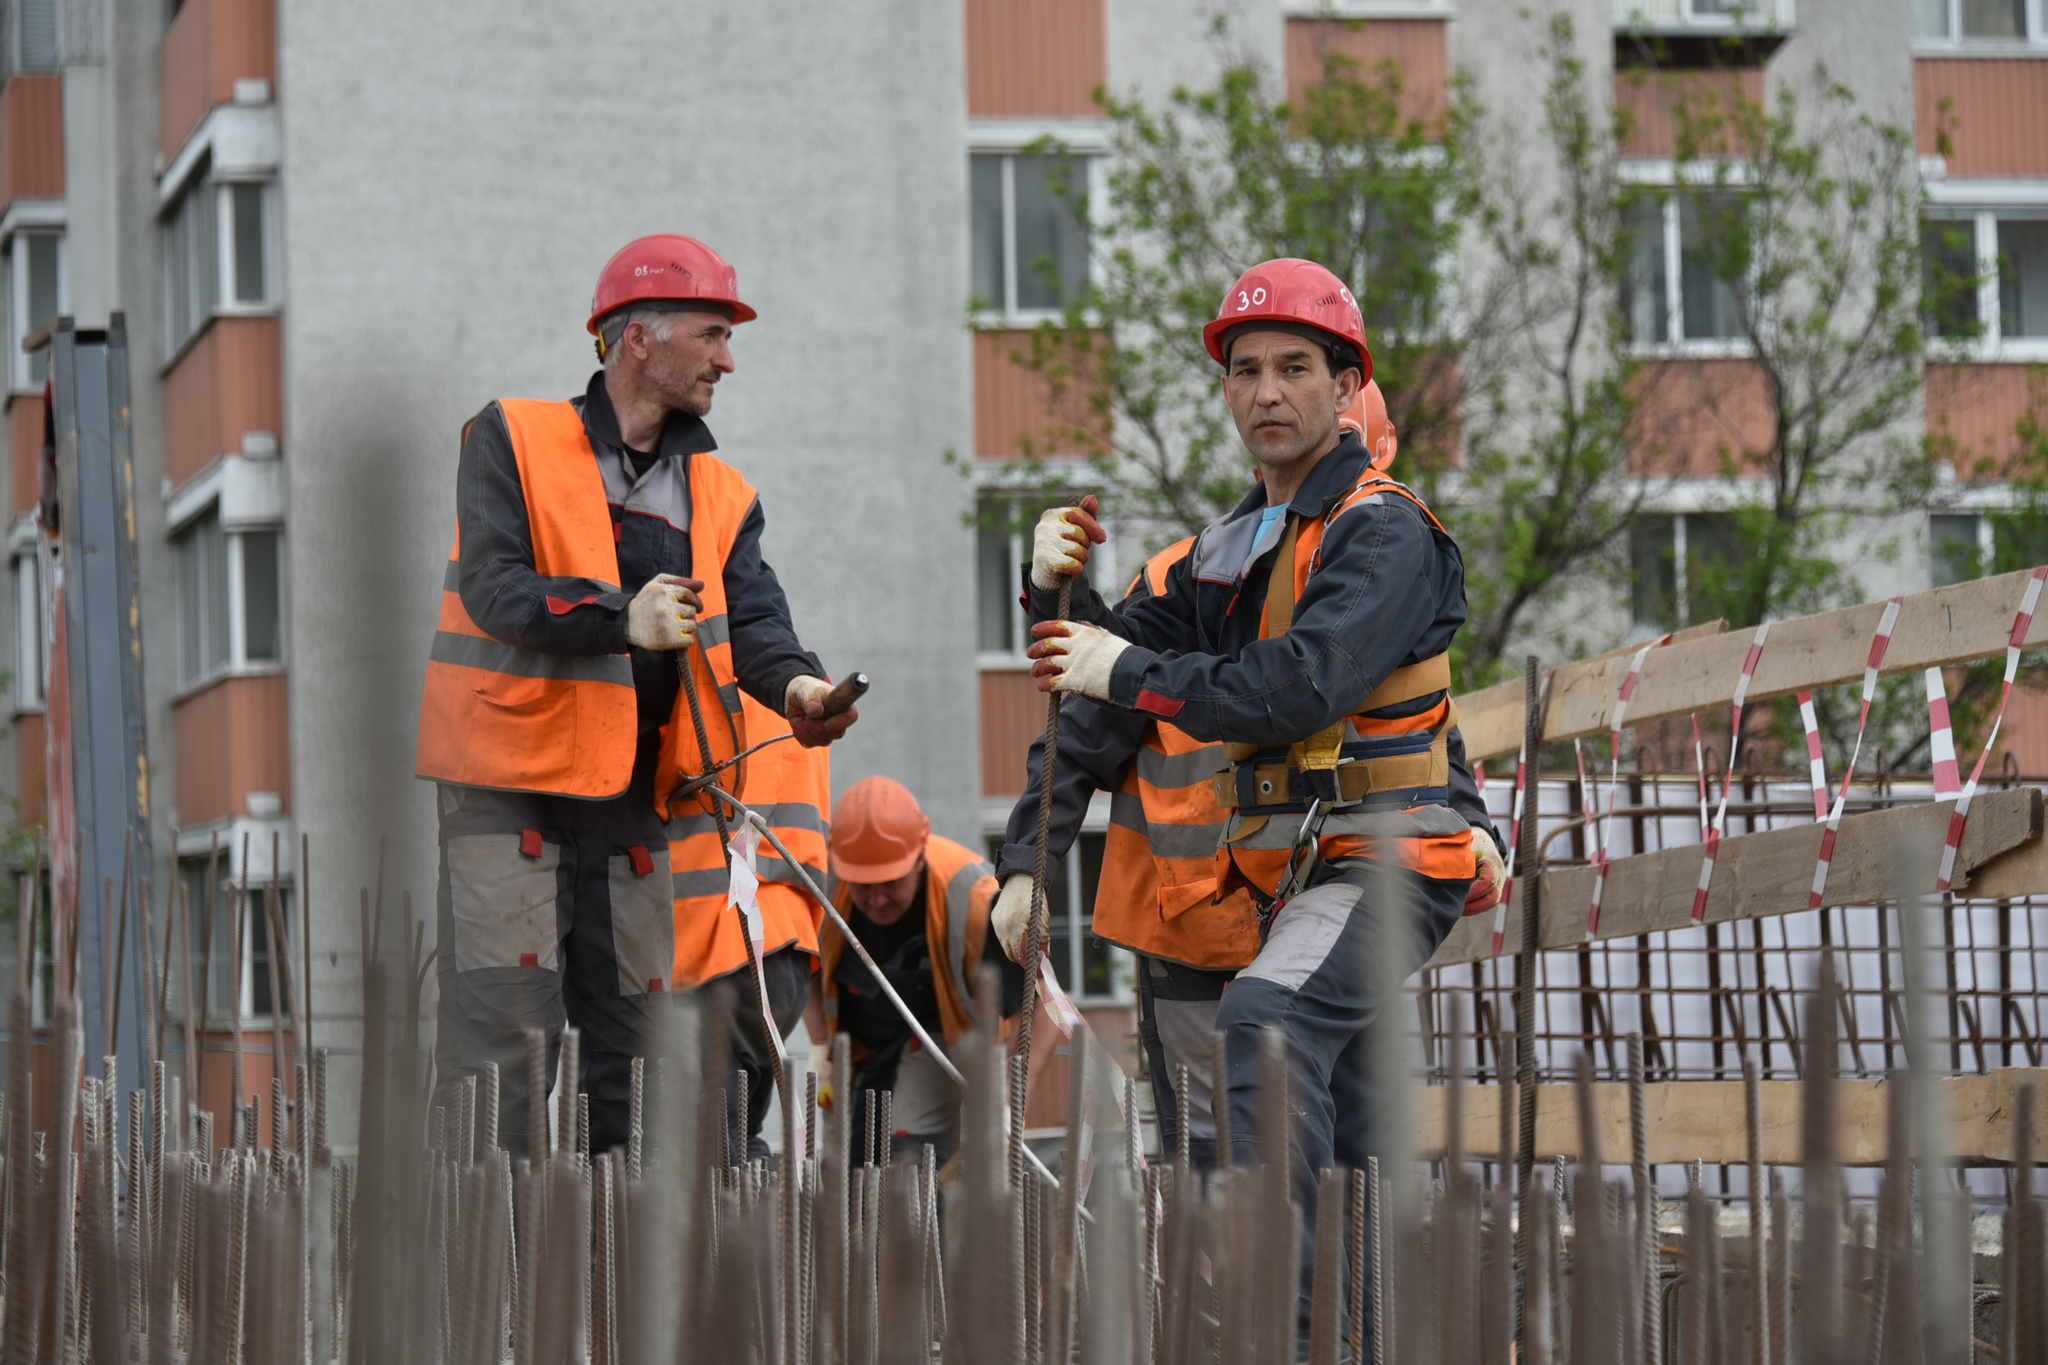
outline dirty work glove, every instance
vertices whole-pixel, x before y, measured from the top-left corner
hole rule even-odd
[[[1010,959],[1019,965],[1024,965],[1025,940],[1032,906],[1032,875],[1014,873],[1004,881],[990,913],[990,925]]]
[[[1507,874],[1505,863],[1492,837],[1483,830],[1474,828],[1473,845],[1477,860],[1476,874],[1468,892],[1464,913],[1468,915],[1492,910],[1498,904]]]
[[[1056,590],[1062,578],[1078,575],[1086,565],[1091,545],[1106,542],[1106,534],[1097,520],[1098,502],[1093,494],[1083,497],[1078,505],[1048,509],[1041,516],[1034,530],[1032,559],[1030,575],[1032,584],[1042,590]]]
[[[833,686],[825,680],[809,675],[799,675],[788,684],[785,694],[784,713],[799,744],[807,748],[822,747],[841,737],[858,718],[857,707],[852,707],[832,717],[824,716],[824,701]]]
[[[629,603],[627,611],[626,634],[629,645],[649,650],[672,651],[687,649],[695,634],[698,613],[701,608],[701,581],[670,574],[660,574],[648,580]]]
[[[1048,621],[1032,626],[1033,644],[1027,649],[1040,692],[1073,692],[1099,700],[1108,700],[1112,672],[1117,659],[1130,643],[1097,626],[1073,621]]]

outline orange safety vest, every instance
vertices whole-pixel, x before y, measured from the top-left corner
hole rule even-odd
[[[629,785],[637,740],[636,696],[628,653],[570,656],[520,648],[492,637],[473,622],[460,597],[460,523],[444,575],[439,618],[426,670],[415,768],[419,777],[479,787],[590,799],[615,798]],[[591,579],[617,592],[619,576],[614,533],[602,475],[577,408],[567,401],[505,399],[499,403],[514,452],[529,522],[536,574]],[[736,469],[706,452],[689,456],[691,575],[703,582],[697,646],[687,654],[706,714],[715,763],[745,747],[723,585],[723,566],[757,494]],[[654,792],[656,810],[666,817],[669,794],[686,773],[702,770],[685,698],[681,693],[665,730]]]
[[[935,972],[942,1041],[949,1048],[967,1033],[973,1022],[971,1005],[975,974],[989,940],[988,921],[997,888],[992,866],[976,851],[942,836],[928,835],[925,852],[926,882],[925,888],[926,940]],[[821,932],[821,978],[823,1005],[830,1030],[837,1030],[838,989],[835,975],[847,945],[837,925],[827,922]],[[834,901],[843,917],[851,910],[851,892],[841,884],[834,888]]]
[[[1259,947],[1257,912],[1247,888],[1241,882],[1225,890],[1215,857],[1230,813],[1217,802],[1210,779],[1226,765],[1224,745],[1199,741],[1169,723],[1154,720],[1112,799],[1091,929],[1099,937],[1141,953],[1208,970],[1236,970],[1250,964]],[[1144,584],[1154,597],[1164,593],[1169,569],[1190,551],[1192,536],[1152,556],[1131,591]]]
[[[1379,816],[1361,796],[1417,789],[1448,789],[1447,737],[1455,719],[1447,657],[1439,655],[1397,668],[1351,715],[1283,751],[1236,745],[1225,746],[1233,765],[1213,782],[1218,803],[1238,810],[1215,860],[1224,886],[1245,878],[1270,894],[1284,878],[1292,836],[1299,826],[1299,806],[1291,813],[1259,815],[1257,797],[1268,790],[1283,790],[1290,776],[1307,768],[1334,768],[1345,800],[1324,822],[1317,853],[1325,861],[1373,856],[1365,830]],[[1261,620],[1261,639],[1284,635],[1309,578],[1317,566],[1323,536],[1340,516],[1378,496],[1397,496],[1412,502],[1439,535],[1450,535],[1418,495],[1378,470],[1370,470],[1321,518],[1289,517],[1269,582]],[[1471,879],[1477,872],[1472,828],[1449,804],[1447,798],[1403,806],[1402,863],[1412,871],[1437,880]],[[1389,714],[1402,705],[1435,694],[1439,699],[1416,715]]]
[[[679,805],[669,825],[670,863],[675,879],[675,987],[690,989],[748,966],[742,923],[729,901],[729,875],[713,815],[694,801]],[[725,786],[762,816],[822,891],[825,887],[830,784],[828,749],[803,747],[787,737],[758,750],[726,774]],[[762,839],[756,863],[764,954],[788,947],[817,955],[822,909],[774,847]],[[748,696],[742,698],[746,734],[757,744],[772,735],[789,733],[788,722]],[[739,822],[728,809],[727,826],[736,831]]]

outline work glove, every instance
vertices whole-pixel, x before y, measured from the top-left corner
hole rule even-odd
[[[1048,509],[1041,516],[1034,530],[1030,580],[1035,587],[1048,591],[1057,589],[1061,579],[1079,574],[1087,562],[1091,544],[1105,543],[1106,533],[1097,521],[1098,503],[1093,494],[1083,497],[1078,505]]]
[[[1032,626],[1033,644],[1025,651],[1034,662],[1032,671],[1040,691],[1076,693],[1099,700],[1108,700],[1113,669],[1117,659],[1129,646],[1129,642],[1097,626],[1073,621],[1048,621]]]
[[[1483,830],[1474,828],[1472,841],[1477,860],[1475,876],[1468,893],[1464,913],[1468,915],[1490,911],[1498,904],[1507,876],[1505,863],[1492,837]]]
[[[850,707],[835,716],[827,717],[824,712],[824,701],[833,686],[825,680],[811,675],[799,675],[787,685],[784,702],[784,714],[798,743],[805,748],[823,747],[841,737],[858,718],[857,707]]]
[[[1033,879],[1030,875],[1019,873],[1005,879],[991,910],[990,924],[1006,954],[1013,962],[1024,966],[1025,942],[1033,900],[1032,891]]]
[[[701,601],[699,591],[702,581],[669,574],[659,574],[647,581],[629,603],[627,611],[626,632],[628,643],[635,647],[660,651],[676,651],[686,649],[694,638]]]

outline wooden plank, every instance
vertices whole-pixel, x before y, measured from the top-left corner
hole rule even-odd
[[[1649,1160],[1653,1163],[1705,1162],[1739,1164],[1746,1160],[1742,1082],[1696,1080],[1647,1084],[1644,1097]],[[2048,1161],[2048,1069],[2014,1068],[1978,1075],[1943,1077],[1940,1083],[1948,1109],[1947,1155],[1969,1164],[2000,1164],[2010,1162],[2019,1086],[2030,1080],[2035,1085],[2035,1161]],[[1838,1080],[1838,1151],[1844,1164],[1872,1167],[1886,1161],[1886,1080]],[[1761,1160],[1769,1164],[1799,1164],[1802,1081],[1772,1080],[1759,1083]],[[1537,1158],[1580,1155],[1575,1088],[1562,1083],[1537,1086]],[[1505,1090],[1498,1086],[1466,1086],[1462,1099],[1464,1150],[1473,1157],[1497,1158],[1499,1143],[1499,1108]],[[1595,1084],[1594,1103],[1602,1162],[1626,1162],[1629,1152],[1628,1087],[1622,1082]],[[1446,1088],[1432,1085],[1417,1091],[1414,1116],[1417,1157],[1441,1155],[1446,1135]]]
[[[1469,760],[1518,753],[1522,735],[1526,685],[1520,677],[1456,697],[1459,725],[1467,746]],[[1718,619],[1676,631],[1667,646],[1705,638],[1724,632],[1727,622]],[[1617,658],[1629,659],[1647,640],[1634,642],[1575,661],[1571,667],[1588,667]],[[1474,750],[1474,725],[1488,747]]]
[[[1823,826],[1817,822],[1723,839],[1705,913],[1708,923],[1778,916],[1806,909]],[[2048,890],[2048,853],[2042,849],[2043,797],[2038,788],[1980,793],[1974,802],[1957,860],[1956,891],[1971,896],[2018,895]],[[1946,834],[1953,802],[1938,802],[1844,816],[1839,829],[1824,905],[1874,904],[1889,897],[1890,850],[1917,841],[1938,851]],[[1618,859],[1610,863],[1598,938],[1602,940],[1689,927],[1702,847],[1691,845]],[[1592,868],[1581,866],[1546,872],[1541,879],[1542,922],[1538,926],[1538,945],[1548,950],[1582,943],[1593,880]],[[1462,918],[1426,965],[1432,969],[1491,957],[1489,914]],[[1504,943],[1520,943],[1521,896],[1508,914]],[[1979,871],[2003,857],[2014,861],[1983,889],[1974,881]]]
[[[2023,595],[2029,572],[2018,571],[1905,597],[1883,668],[1888,675],[1965,662],[2002,653]],[[1885,604],[1878,602],[1774,623],[1749,694],[1750,701],[1862,678],[1870,641]],[[1626,717],[1639,723],[1728,705],[1754,631],[1743,628],[1689,640],[1676,640],[1650,653]],[[1547,742],[1605,731],[1631,655],[1624,651],[1560,666],[1554,674],[1542,732]],[[1523,729],[1522,684],[1516,681],[1459,698],[1459,721],[1470,759],[1516,754]],[[2036,614],[2024,644],[2048,644],[2048,610]]]

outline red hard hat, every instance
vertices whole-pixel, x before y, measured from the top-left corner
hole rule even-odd
[[[758,314],[738,298],[736,271],[710,247],[693,238],[672,233],[639,237],[614,253],[601,270],[595,289],[586,330],[597,336],[601,318],[621,307],[645,301],[699,301],[724,305],[731,310],[734,324],[752,321]]]
[[[1215,319],[1202,329],[1207,352],[1220,364],[1225,363],[1224,335],[1237,326],[1264,321],[1308,325],[1358,350],[1365,380],[1372,379],[1373,364],[1359,307],[1350,290],[1329,269],[1310,261],[1294,258],[1278,258],[1258,264],[1242,274],[1224,295]]]
[[[869,884],[893,881],[909,873],[924,855],[931,824],[911,792],[899,782],[885,776],[871,776],[856,783],[841,796],[832,814],[829,841],[830,870],[841,882]]]
[[[1398,450],[1397,432],[1390,418],[1382,391],[1374,380],[1368,380],[1362,387],[1351,405],[1339,418],[1338,427],[1357,432],[1368,449],[1372,469],[1384,470],[1390,467]]]

